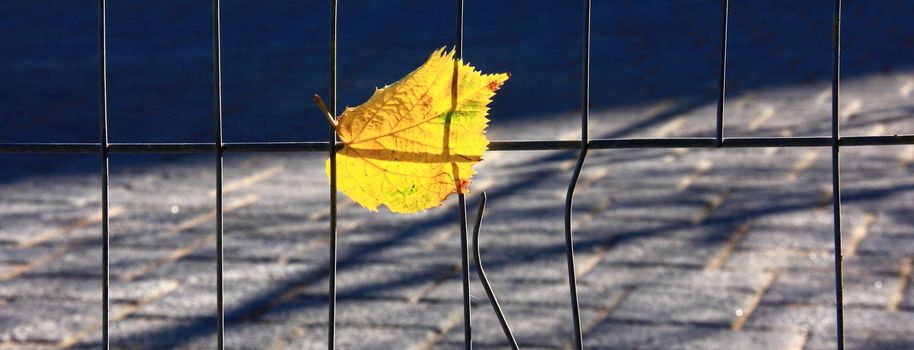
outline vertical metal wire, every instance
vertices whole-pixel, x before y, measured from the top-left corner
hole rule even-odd
[[[336,287],[337,265],[337,169],[336,154],[337,136],[335,131],[331,126],[330,131],[329,155],[330,167],[330,221],[329,233],[330,237],[329,248],[329,292],[328,311],[329,315],[328,324],[328,349],[333,350],[335,346],[336,302],[337,292]],[[334,118],[337,110],[337,22],[338,8],[336,0],[330,0],[329,75],[329,110]]]
[[[109,229],[109,163],[107,99],[107,76],[106,23],[106,0],[98,0],[98,29],[99,111],[101,171],[102,241],[102,332],[102,349],[109,349],[109,290],[110,286]]]
[[[722,0],[721,31],[721,45],[720,54],[719,77],[719,95],[717,109],[716,142],[716,147],[721,147],[723,143],[724,131],[724,115],[726,84],[726,70],[727,52],[728,30],[728,0]]]
[[[461,241],[462,279],[464,322],[464,327],[465,349],[470,350],[472,348],[471,302],[470,297],[468,244],[467,231],[466,203],[464,194],[460,193],[458,194],[459,222],[461,234]]]
[[[223,157],[224,153],[222,129],[223,128],[222,109],[221,62],[221,5],[220,0],[213,0],[213,54],[214,103],[215,129],[216,179],[216,221],[217,287],[217,349],[224,349],[224,314],[223,241],[223,167]]]
[[[469,270],[469,256],[466,206],[465,195],[462,193],[458,193],[458,200],[459,222],[461,237],[462,283],[463,295],[464,327],[465,349],[469,350],[472,349],[472,333],[471,310]],[[464,0],[456,0],[456,22],[455,55],[455,59],[462,59],[463,50],[462,49],[464,34]],[[458,83],[457,71],[455,68],[452,94],[456,100],[457,93],[456,90]]]
[[[574,249],[572,223],[573,199],[576,185],[581,173],[589,146],[589,138],[588,133],[590,85],[589,86],[590,51],[591,41],[590,37],[591,15],[591,0],[584,0],[583,19],[583,42],[582,65],[582,104],[581,127],[581,150],[566,193],[565,210],[564,214],[566,255],[569,287],[571,302],[575,342],[576,349],[583,349],[583,336],[580,317],[580,308],[578,300],[574,255]]]
[[[841,202],[840,169],[839,149],[840,123],[839,117],[840,113],[840,34],[841,0],[835,0],[834,6],[833,31],[833,67],[832,90],[832,177],[834,232],[834,256],[836,311],[836,333],[838,349],[843,350],[844,346],[843,263],[841,224]]]

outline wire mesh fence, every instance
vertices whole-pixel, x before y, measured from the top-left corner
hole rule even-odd
[[[831,136],[809,137],[725,137],[725,110],[729,5],[727,0],[721,1],[719,68],[715,134],[711,137],[667,138],[625,138],[591,139],[588,133],[590,103],[591,1],[583,0],[582,33],[580,140],[540,140],[494,141],[489,145],[489,151],[506,152],[548,150],[577,150],[578,155],[566,193],[564,211],[565,248],[570,305],[574,327],[574,344],[579,350],[584,347],[575,277],[574,240],[572,221],[575,188],[589,152],[604,149],[681,148],[828,147],[831,151],[831,172],[833,217],[835,320],[838,349],[844,349],[843,273],[841,211],[840,151],[841,147],[904,145],[914,144],[914,135],[868,136],[841,137],[840,133],[841,41],[841,0],[834,0],[832,31],[832,76],[831,99]],[[326,152],[330,160],[330,180],[329,251],[330,255],[327,348],[334,349],[336,341],[336,300],[337,224],[336,153],[342,146],[331,128],[327,141],[311,142],[224,142],[222,133],[221,0],[212,1],[214,128],[213,143],[110,143],[108,138],[106,18],[106,0],[98,0],[98,67],[100,140],[95,143],[0,143],[0,153],[18,154],[41,153],[68,154],[99,154],[100,164],[102,221],[101,219],[103,284],[102,293],[102,346],[108,349],[109,331],[109,215],[109,156],[115,154],[183,153],[212,154],[215,160],[216,252],[217,341],[220,349],[224,348],[225,326],[223,260],[223,157],[227,153]],[[479,260],[478,239],[470,249],[466,202],[463,194],[459,194],[456,218],[461,233],[463,292],[464,343],[467,350],[472,347],[470,284],[470,254],[475,251],[476,269],[510,344],[517,349],[509,323],[502,313]],[[337,0],[330,0],[328,95],[329,109],[337,112]],[[454,42],[457,58],[463,55],[464,20],[464,0],[455,0],[456,24]],[[477,237],[485,200],[483,195],[473,234]]]

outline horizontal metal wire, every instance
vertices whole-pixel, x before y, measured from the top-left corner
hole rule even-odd
[[[714,148],[718,146],[714,137],[705,138],[671,138],[591,139],[588,143],[588,149],[678,148]],[[832,147],[831,137],[824,136],[806,137],[733,137],[724,139],[720,147],[725,148],[785,147]],[[212,153],[215,143],[109,143],[109,153],[116,154],[173,153]],[[272,142],[224,143],[224,151],[231,153],[326,152],[329,146],[329,142],[318,141],[314,142]],[[27,153],[42,153],[53,154],[74,153],[97,154],[101,147],[99,143],[0,143],[0,153],[8,154]],[[574,150],[582,147],[580,141],[570,140],[565,141],[551,140],[523,140],[521,141],[495,141],[490,143],[489,150],[496,151]],[[885,136],[846,136],[839,139],[838,145],[842,147],[853,146],[906,145],[914,144],[914,135],[887,135]]]

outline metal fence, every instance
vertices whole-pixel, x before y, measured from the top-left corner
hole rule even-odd
[[[725,112],[728,11],[728,0],[722,0],[720,43],[719,82],[715,137],[677,138],[594,139],[588,138],[591,0],[583,0],[583,31],[581,123],[581,141],[536,140],[528,141],[495,141],[490,144],[491,151],[578,150],[578,156],[567,191],[564,210],[564,229],[571,312],[573,317],[575,348],[583,349],[575,269],[572,218],[575,187],[589,151],[604,149],[671,148],[824,147],[831,147],[834,233],[834,270],[837,349],[844,349],[844,332],[841,218],[841,196],[839,151],[841,147],[914,144],[914,135],[840,137],[839,121],[840,103],[840,38],[841,0],[834,0],[832,37],[833,41],[831,120],[832,133],[830,137],[752,137],[726,138],[724,132]],[[102,222],[102,267],[103,275],[102,304],[102,348],[109,348],[109,175],[108,159],[111,154],[176,153],[194,153],[213,154],[215,159],[216,186],[217,314],[217,340],[219,350],[224,347],[223,211],[223,157],[226,152],[243,153],[270,152],[328,152],[330,159],[330,189],[329,243],[330,255],[329,314],[327,348],[335,348],[337,233],[336,151],[342,146],[331,128],[328,142],[270,142],[240,143],[224,142],[222,134],[221,45],[220,0],[213,0],[213,66],[215,130],[213,143],[109,143],[107,127],[106,24],[106,0],[98,0],[98,63],[100,140],[96,143],[15,143],[0,144],[0,153],[24,154],[29,153],[98,154],[100,158]],[[459,225],[461,232],[465,348],[472,349],[471,311],[469,276],[469,257],[465,195],[458,194]],[[337,67],[337,0],[330,0],[329,109],[336,113]],[[517,345],[486,278],[479,257],[478,239],[474,239],[475,261],[478,273],[510,344],[516,349]],[[462,57],[464,0],[456,0],[456,30],[455,35],[456,57]],[[485,200],[483,193],[473,235],[478,237]]]

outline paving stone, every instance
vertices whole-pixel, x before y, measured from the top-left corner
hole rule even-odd
[[[900,259],[891,256],[871,255],[856,255],[852,257],[844,259],[844,269],[846,274],[855,275],[869,274],[893,276],[898,276],[901,272],[901,263]]]
[[[394,327],[417,330],[424,329],[436,332],[442,332],[453,318],[462,315],[462,308],[460,304],[448,303],[413,302],[366,299],[345,299],[337,299],[337,325],[341,327],[359,327],[372,328]],[[293,299],[276,306],[257,318],[262,321],[315,327],[327,324],[328,314],[328,301],[326,296],[317,296],[307,295]]]
[[[299,263],[319,264],[326,262],[328,254],[325,243],[318,241],[322,235],[309,235],[305,237],[295,237],[283,236],[269,237],[255,236],[245,233],[243,237],[236,232],[227,233],[224,240],[223,258],[227,261],[278,261],[282,260]],[[215,251],[210,249],[195,251],[190,258],[215,260]]]
[[[235,323],[227,325],[225,332],[225,349],[252,350],[265,349],[269,349],[281,346],[287,342],[286,337],[295,329],[291,325],[262,323],[249,323]],[[212,330],[208,332],[199,332],[203,335],[196,335],[192,338],[177,339],[182,346],[186,348],[211,348],[216,346],[216,340]],[[130,334],[141,333],[139,332],[124,332]]]
[[[833,246],[833,233],[832,229],[833,219],[830,212],[820,211],[802,211],[778,215],[753,222],[751,229],[742,242],[740,242],[740,247],[746,249],[775,249],[788,248],[794,250],[807,250],[814,251],[831,250]]]
[[[643,325],[619,323],[609,321],[600,323],[585,336],[585,346],[590,349],[747,349],[751,348],[768,349],[789,349],[801,344],[802,335],[798,333],[786,332],[756,331],[745,331],[735,332],[726,327],[713,327],[666,325]]]
[[[610,315],[613,320],[622,320],[634,322],[663,323],[691,323],[703,325],[729,326],[743,310],[748,310],[753,294],[745,291],[708,287],[689,289],[665,287],[643,287],[631,291],[628,295]]]
[[[132,270],[120,271],[114,271],[119,279],[126,278],[130,276],[137,280],[160,279],[172,279],[177,280],[184,284],[209,285],[215,285],[216,273],[216,264],[215,259],[192,259],[189,257],[174,261],[164,259],[150,260],[147,264]]]
[[[735,289],[749,292],[753,292],[759,288],[767,277],[767,273],[761,272],[720,270],[714,272],[702,269],[683,269],[679,268],[650,266],[646,267],[620,267],[600,264],[581,279],[591,284],[620,287],[667,286],[672,287],[695,288],[709,287],[710,288]]]
[[[503,310],[520,348],[563,348],[569,341],[574,342],[570,307],[520,307],[509,305],[503,305]],[[502,329],[490,307],[483,305],[474,309],[473,320],[474,338],[474,346],[490,349],[506,348],[507,346]],[[452,349],[462,347],[464,337],[462,317],[457,325],[448,332],[435,347],[435,349]],[[581,312],[582,324],[593,323],[598,314],[596,310],[589,308],[583,308]]]
[[[22,265],[5,263],[0,263],[0,275],[7,276],[9,276],[15,274],[15,271]]]
[[[112,224],[110,229],[114,236],[111,240],[117,245],[157,250],[176,250],[188,245],[214,231],[214,224],[207,222],[202,223],[191,230],[176,231],[180,221],[173,221],[168,218],[163,219],[157,216],[148,216],[121,220],[116,224]]]
[[[302,276],[314,271],[315,267],[309,264],[291,263],[280,264],[271,262],[264,263],[260,262],[240,261],[228,261],[224,263],[224,278],[226,282],[234,284],[247,283],[259,283],[282,282],[299,279]]]
[[[778,276],[774,283],[769,287],[763,297],[761,302],[776,304],[789,304],[796,303],[803,304],[834,305],[835,299],[834,274],[785,273]],[[845,305],[865,305],[877,307],[884,307],[889,304],[898,286],[898,277],[881,275],[858,275],[844,275],[844,299]]]
[[[36,299],[19,299],[7,303],[0,306],[0,340],[19,342],[57,342],[72,334],[79,332],[90,326],[98,323],[101,319],[101,309],[98,303],[92,303],[72,301]]]
[[[66,299],[75,299],[89,303],[101,301],[102,286],[99,278],[49,278],[37,277],[35,278],[21,278],[0,282],[0,298],[8,298],[13,299],[17,298]],[[177,288],[178,284],[175,280],[147,280],[127,283],[114,281],[110,284],[110,300],[119,302],[136,301]]]
[[[773,329],[788,330],[794,332],[800,332],[808,330],[812,330],[829,329],[833,328],[835,313],[834,307],[806,305],[772,305],[761,303],[749,316],[745,326],[746,329]]]
[[[565,249],[564,244],[560,246],[547,246],[542,248],[549,249],[545,252],[536,252],[534,247],[527,247],[534,252],[519,252],[515,250],[507,250],[485,249],[480,253],[483,260],[483,267],[487,275],[491,279],[511,280],[523,282],[564,283],[567,279],[568,274],[566,257],[563,253]],[[575,261],[579,264],[597,258],[592,251],[575,249]],[[475,268],[471,274],[476,275]]]
[[[836,312],[834,306],[804,305],[773,305],[761,303],[750,316],[745,327],[749,329],[761,328],[766,329],[780,329],[798,331],[829,332],[834,331]],[[904,333],[914,317],[914,313],[906,311],[900,312],[885,311],[881,309],[845,307],[845,329],[851,332],[872,331]]]
[[[874,349],[897,350],[910,349],[914,344],[910,338],[909,334],[903,333],[869,332],[846,331],[845,334],[845,348],[850,349]],[[837,345],[836,337],[834,332],[817,332],[812,334],[803,349],[817,350],[836,349]]]
[[[33,246],[28,248],[20,247],[17,245],[0,245],[0,262],[6,265],[19,265],[28,264],[34,260],[42,256],[47,256],[61,249],[60,247],[55,245],[41,246]]]
[[[910,331],[909,327],[914,321],[914,314],[911,310],[893,311],[887,311],[883,309],[846,308],[845,315],[846,328],[855,331],[877,331],[891,333],[905,333]]]
[[[894,203],[884,210],[880,212],[869,231],[874,234],[874,237],[879,236],[883,236],[887,238],[898,238],[905,239],[909,237],[914,236],[914,232],[907,225],[908,223],[900,216],[904,215],[906,210],[904,203]],[[902,201],[910,199],[903,196]]]
[[[141,306],[136,312],[137,316],[150,317],[164,317],[182,319],[192,319],[214,317],[217,307],[216,284],[193,284],[185,284],[170,293]],[[260,300],[264,295],[268,295],[275,286],[270,283],[228,283],[224,287],[224,302],[226,313],[238,316],[245,316],[268,302]]]
[[[693,268],[705,266],[708,262],[717,252],[720,247],[709,244],[700,239],[690,240],[671,239],[663,237],[652,237],[640,239],[634,239],[621,242],[610,249],[601,263],[613,265],[629,265],[642,266],[646,265],[677,266]],[[681,254],[681,252],[688,252],[688,254]]]
[[[834,257],[831,251],[796,251],[784,249],[780,250],[736,250],[724,265],[724,269],[737,270],[741,269],[770,271],[779,270],[813,270],[821,272],[833,271]],[[844,260],[845,269],[875,273],[891,274],[898,271],[898,260],[890,257],[874,256],[855,256]]]
[[[24,243],[42,236],[49,235],[67,236],[74,234],[74,231],[91,232],[100,232],[100,224],[92,224],[87,220],[98,214],[98,207],[88,208],[56,207],[52,204],[42,203],[40,209],[28,210],[31,208],[22,208],[16,205],[12,205],[2,218],[4,224],[0,230],[0,242],[5,242],[11,244],[17,244]]]
[[[901,301],[900,306],[908,310],[914,310],[914,284],[910,276],[908,279],[908,285],[906,290],[902,292],[901,296],[902,300]]]
[[[428,227],[413,220],[406,222],[377,222],[369,220],[351,230],[347,230],[338,240],[338,256],[340,262],[372,264],[411,264],[422,265],[460,262],[459,249],[448,255],[451,245],[436,245],[432,243],[436,236],[449,237],[459,244],[459,236],[456,231],[457,227]],[[318,251],[326,251],[326,242],[318,247]]]
[[[376,350],[399,349],[419,349],[435,334],[425,330],[420,330],[396,328],[385,328],[384,329],[341,327],[337,329],[336,347],[340,349],[365,349]],[[284,349],[316,349],[326,347],[327,342],[326,335],[326,330],[318,328],[307,328],[304,335],[294,337]]]
[[[870,254],[884,257],[886,256],[903,258],[911,256],[911,252],[914,251],[914,236],[900,236],[874,235],[865,238],[861,241],[857,251],[860,254]]]
[[[63,255],[44,264],[37,265],[28,271],[24,276],[45,277],[90,276],[101,278],[102,268],[102,254],[99,242],[86,242],[86,244],[72,247]],[[160,260],[170,255],[172,252],[168,250],[137,249],[112,246],[109,252],[110,270],[115,273],[123,271],[130,271],[144,266],[153,261]]]
[[[570,306],[570,292],[567,283],[552,283],[536,281],[499,280],[489,278],[496,297],[502,305],[515,304],[537,306],[552,306],[557,307]],[[623,288],[593,284],[581,281],[578,285],[579,304],[589,307],[598,308],[607,306],[611,304],[622,295]],[[452,279],[437,286],[420,300],[438,303],[462,303],[463,298],[462,289],[462,281]],[[483,304],[485,308],[489,304],[488,297],[484,289],[478,281],[474,279],[471,283],[471,300]]]
[[[231,285],[243,283],[269,284],[292,283],[306,283],[309,275],[320,275],[321,265],[308,263],[249,260],[225,260],[223,270],[226,285]],[[185,281],[192,284],[208,284],[215,285],[216,271],[215,259],[191,255],[173,262],[151,261],[162,264],[135,278],[139,279],[175,279]]]
[[[442,277],[452,273],[455,269],[454,265],[443,265],[439,264],[422,266],[406,264],[376,264],[358,265],[339,266],[337,278],[337,292],[340,297],[358,297],[391,298],[403,300],[408,300],[419,294],[432,283]],[[329,283],[325,276],[318,281],[310,283],[303,291],[312,294],[321,294],[326,293]]]
[[[193,321],[188,320],[135,318],[132,317],[112,323],[110,331],[112,348],[146,349],[183,348],[203,349],[216,347],[215,329],[215,319],[205,319]],[[225,330],[225,349],[261,349],[270,348],[276,344],[283,345],[282,338],[290,332],[290,325],[256,323],[228,323]],[[100,334],[96,333],[80,342],[73,348],[82,349],[99,348]]]
[[[338,263],[347,264],[372,264],[389,265],[394,264],[422,266],[459,264],[461,260],[459,250],[449,249],[452,247],[432,246],[425,244],[417,244],[410,242],[400,242],[393,240],[394,244],[390,244],[380,247],[364,243],[355,243],[351,240],[342,240],[337,244],[341,244]],[[321,246],[314,249],[317,253],[326,253],[326,246]],[[321,261],[326,265],[329,259]],[[381,243],[374,239],[374,243]]]

